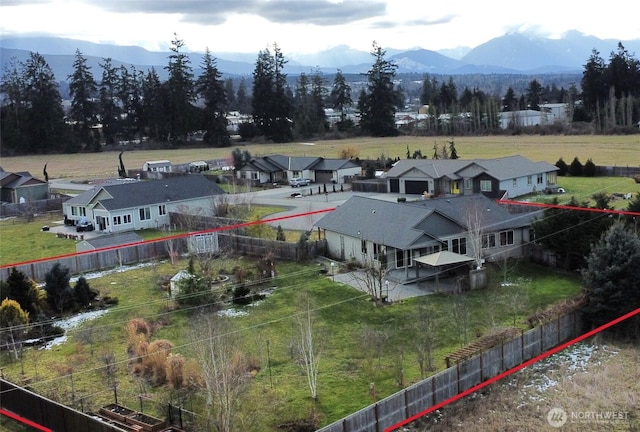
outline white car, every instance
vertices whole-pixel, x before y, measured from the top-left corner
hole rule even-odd
[[[289,180],[289,185],[292,187],[310,186],[311,182],[309,179],[299,178],[293,178]]]

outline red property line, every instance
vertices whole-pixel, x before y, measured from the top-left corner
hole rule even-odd
[[[326,213],[335,210],[335,208],[325,209],[290,215],[264,219],[231,225],[227,226],[208,229],[183,234],[179,234],[141,242],[129,243],[113,246],[104,247],[89,251],[77,252],[42,258],[9,264],[0,265],[0,269],[12,267],[20,265],[24,265],[83,255],[99,252],[118,249],[136,245],[143,243],[155,243],[163,241],[187,237],[199,234],[203,234],[240,228],[246,227],[259,224],[275,222],[288,219]]]
[[[640,308],[637,309],[611,321],[569,341],[547,351],[486,381],[468,389],[457,395],[433,406],[388,428],[383,432],[391,432],[413,421],[462,398],[482,388],[514,373],[528,366],[554,354],[574,344],[592,336],[608,328],[634,316],[640,313]]]
[[[620,210],[604,209],[562,205],[556,204],[542,203],[521,201],[507,200],[498,200],[497,203],[502,204],[521,205],[528,206],[550,208],[573,210],[596,212],[610,214],[628,215],[635,216],[640,216],[640,212],[636,212]]]
[[[52,429],[43,426],[9,411],[0,408],[0,415],[3,415],[31,427],[44,432],[52,432]]]

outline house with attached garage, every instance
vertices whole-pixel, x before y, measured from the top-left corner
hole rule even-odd
[[[533,162],[519,155],[515,155],[496,159],[452,160],[407,159],[398,161],[387,173],[387,186],[390,193],[411,194],[418,194],[429,196],[482,194],[490,198],[512,198],[528,194],[557,188],[557,167],[547,162]]]
[[[330,257],[345,261],[353,261],[364,266],[385,266],[390,279],[403,283],[424,279],[433,274],[433,270],[419,265],[427,257],[447,250],[448,263],[473,262],[475,244],[483,261],[494,261],[509,257],[525,257],[527,245],[532,241],[531,223],[538,212],[511,214],[505,206],[480,194],[473,194],[447,198],[419,199],[415,201],[399,202],[359,196],[354,196],[320,219],[315,225],[327,242],[327,252]]]
[[[360,165],[349,159],[334,159],[319,157],[293,157],[281,155],[273,155],[253,159],[240,168],[236,173],[238,179],[249,180],[257,184],[264,184],[285,182],[293,178],[305,178],[317,183],[333,183],[342,184],[348,182],[350,178],[361,174],[362,170]]]
[[[169,225],[169,213],[202,214],[212,209],[214,196],[226,193],[216,183],[201,175],[188,175],[150,181],[129,180],[103,184],[85,192],[63,203],[63,212],[66,218],[73,221],[77,224],[83,222],[92,222],[97,231],[108,232],[118,232],[161,227]]]

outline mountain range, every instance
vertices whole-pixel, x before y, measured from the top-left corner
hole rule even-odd
[[[517,33],[510,33],[493,39],[474,48],[461,47],[453,50],[433,51],[425,49],[402,50],[386,49],[386,58],[398,64],[397,73],[456,75],[471,74],[520,74],[527,75],[561,73],[581,73],[594,48],[606,62],[620,42],[633,57],[640,51],[640,39],[622,41],[610,39],[603,40],[571,30],[561,39],[549,39]],[[64,81],[71,74],[76,50],[81,52],[94,73],[100,74],[103,58],[112,58],[112,66],[131,65],[145,72],[153,67],[162,79],[166,78],[165,67],[168,63],[169,52],[154,52],[135,46],[121,46],[54,37],[9,37],[0,39],[0,73],[4,74],[12,57],[24,62],[32,51],[43,55],[59,81]],[[324,73],[333,74],[339,69],[348,74],[366,73],[371,67],[373,59],[370,53],[353,49],[346,46],[339,46],[313,54],[284,54],[287,61],[284,72],[290,75],[296,75],[318,69]],[[250,76],[253,71],[258,53],[252,54],[227,52],[213,53],[218,67],[225,77]],[[188,53],[197,77],[203,53]]]

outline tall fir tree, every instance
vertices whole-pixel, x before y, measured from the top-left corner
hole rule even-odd
[[[178,39],[178,36],[174,34],[174,38],[171,42],[171,53],[169,56],[169,64],[165,67],[169,75],[167,83],[167,111],[166,115],[169,123],[171,137],[170,140],[179,145],[187,141],[187,134],[196,128],[195,117],[195,110],[193,103],[195,99],[195,95],[193,77],[193,73],[189,57],[181,51],[185,44],[183,40]]]
[[[204,101],[204,111],[202,129],[206,131],[205,141],[215,147],[225,147],[230,144],[229,135],[227,131],[227,121],[224,108],[227,106],[227,100],[224,83],[221,79],[221,74],[217,66],[217,62],[207,47],[203,58],[201,67],[203,71],[201,76],[196,80],[196,88],[198,93]]]
[[[74,140],[77,144],[77,148],[95,148],[94,140],[99,138],[92,135],[92,127],[97,121],[96,115],[97,113],[96,105],[94,101],[97,94],[97,84],[85,57],[82,54],[80,50],[76,50],[73,66],[73,73],[68,76],[70,94],[72,98],[69,116],[73,123]]]
[[[351,87],[347,82],[341,70],[338,69],[334,79],[330,96],[333,102],[333,108],[339,111],[340,115],[340,121],[338,124],[338,130],[344,130],[348,128],[346,122],[346,114],[347,110],[353,103],[351,92],[352,91]]]
[[[360,125],[363,131],[374,136],[394,136],[398,134],[395,124],[395,114],[398,103],[398,98],[394,88],[394,81],[396,74],[397,65],[385,59],[386,52],[374,41],[371,53],[375,60],[371,68],[367,74],[367,91],[360,94],[360,99],[358,103],[361,117],[360,121]]]

